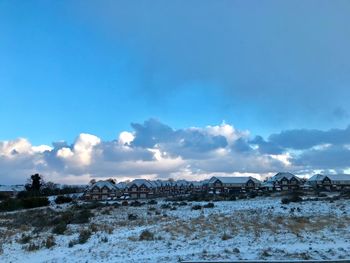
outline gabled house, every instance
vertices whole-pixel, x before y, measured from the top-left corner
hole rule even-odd
[[[315,189],[334,190],[350,189],[350,174],[339,174],[327,175],[317,174],[313,176],[306,183]]]
[[[221,193],[234,193],[246,191],[250,191],[255,190],[260,186],[261,182],[255,178],[250,176],[232,177],[218,177],[214,176],[209,180],[208,185],[208,189],[210,193],[220,194]]]
[[[128,184],[127,191],[130,197],[131,198],[135,199],[142,198],[150,198],[155,196],[155,185],[148,180],[144,179],[136,179],[134,180]]]
[[[174,190],[174,194],[176,195],[180,195],[185,194],[189,192],[190,183],[188,181],[184,180],[177,180],[179,181],[175,181],[173,185]]]
[[[263,185],[263,187],[267,188],[267,187],[273,190],[277,190],[278,191],[282,190],[283,191],[299,189],[302,184],[302,180],[298,177],[291,173],[287,172],[279,172],[274,176],[268,179]]]
[[[16,197],[19,192],[24,191],[25,191],[25,186],[23,185],[0,185],[0,196],[3,197]]]
[[[83,195],[84,198],[88,200],[112,200],[117,198],[121,196],[123,191],[110,181],[98,181],[87,188]]]

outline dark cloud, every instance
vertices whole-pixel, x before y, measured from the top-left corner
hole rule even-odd
[[[327,131],[318,130],[314,129],[302,129],[286,130],[279,133],[270,135],[267,140],[266,140],[260,136],[257,136],[252,140],[249,143],[259,146],[259,151],[262,153],[276,154],[280,154],[289,150],[306,150],[319,145],[326,144],[337,145],[350,144],[350,125],[346,129],[331,129]]]
[[[340,170],[349,168],[350,166],[349,159],[350,161],[350,150],[348,147],[340,145],[335,145],[319,149],[307,150],[293,160],[293,163],[298,166],[315,169],[327,169]]]
[[[135,147],[145,147],[151,148],[158,145],[165,151],[172,155],[185,157],[186,158],[196,158],[213,150],[226,147],[228,143],[225,137],[221,135],[214,135],[210,134],[204,130],[198,129],[183,129],[175,130],[155,119],[150,119],[141,124],[133,123],[132,126],[135,131],[135,137],[131,145]]]
[[[114,39],[119,46],[124,44],[137,57],[137,61],[131,61],[132,65],[140,64],[140,93],[152,102],[164,106],[164,98],[168,98],[193,81],[204,83],[214,83],[213,88],[224,92],[222,107],[230,107],[240,112],[242,116],[251,112],[252,107],[257,117],[262,117],[264,125],[279,125],[287,122],[305,126],[322,123],[332,114],[332,109],[344,109],[335,113],[339,116],[350,110],[347,99],[350,95],[350,90],[347,85],[350,81],[350,54],[347,50],[350,44],[349,19],[350,6],[348,1],[312,1],[271,1],[267,2],[253,1],[255,3],[240,1],[174,1],[170,2],[156,1],[141,1],[136,5],[131,1],[105,1],[101,4],[94,1],[85,1],[80,4],[75,4],[79,17],[103,32],[110,39]]]
[[[175,129],[155,119],[151,119],[141,123],[133,123],[134,132],[123,132],[118,140],[104,141],[92,134],[80,134],[74,142],[70,145],[64,142],[53,144],[53,148],[46,146],[33,146],[25,139],[18,139],[11,141],[0,142],[0,177],[3,182],[13,181],[19,183],[20,179],[27,178],[31,173],[38,172],[48,176],[50,180],[60,179],[64,180],[67,176],[76,177],[112,177],[133,178],[143,176],[164,178],[184,175],[195,180],[197,176],[209,176],[215,173],[231,174],[236,173],[262,174],[288,170],[300,175],[317,170],[343,171],[350,168],[350,126],[344,129],[332,129],[327,131],[302,129],[298,130],[288,130],[277,134],[273,134],[266,140],[260,136],[251,139],[246,132],[242,132],[229,125],[198,127]]]
[[[284,151],[284,149],[275,143],[270,141],[265,141],[263,137],[259,136],[257,136],[252,140],[249,142],[254,145],[258,145],[259,148],[258,149],[260,153],[265,154],[282,154]]]

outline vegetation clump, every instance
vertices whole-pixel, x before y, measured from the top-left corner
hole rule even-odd
[[[145,231],[142,231],[139,237],[139,240],[142,241],[150,241],[154,240],[154,234],[148,230],[143,230]]]
[[[61,195],[59,196],[55,199],[55,203],[58,204],[69,203],[73,201],[73,199],[72,198],[68,196]]]

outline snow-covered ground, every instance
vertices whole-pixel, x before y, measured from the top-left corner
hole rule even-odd
[[[259,198],[233,201],[215,202],[215,208],[204,208],[200,210],[191,210],[191,206],[204,203],[193,202],[185,206],[176,206],[176,210],[161,207],[166,201],[160,201],[155,205],[146,205],[139,207],[105,207],[93,210],[95,215],[88,224],[80,225],[70,225],[64,235],[54,235],[56,245],[48,249],[44,246],[35,251],[27,251],[24,245],[18,242],[23,231],[33,237],[30,242],[39,244],[51,234],[50,229],[36,234],[25,228],[9,235],[7,227],[1,227],[2,241],[2,253],[0,257],[0,262],[178,262],[182,260],[287,259],[337,259],[350,258],[350,211],[349,200],[323,201],[310,201],[281,205],[280,198],[266,197]],[[69,242],[76,239],[81,228],[94,229],[93,234],[87,242],[69,247]],[[154,239],[149,241],[140,241],[140,235],[143,230],[147,230],[154,234]],[[137,215],[137,220],[128,220],[128,214]],[[62,206],[61,210],[68,209],[69,206]]]

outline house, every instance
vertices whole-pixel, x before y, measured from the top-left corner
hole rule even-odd
[[[291,173],[287,172],[280,172],[275,175],[267,180],[262,186],[270,190],[285,191],[299,189],[302,184],[302,180],[298,177]]]
[[[306,183],[315,189],[331,190],[335,190],[350,189],[350,174],[339,174],[327,175],[317,174],[313,176]]]
[[[98,181],[87,188],[83,196],[85,198],[83,199],[92,200],[112,200],[117,198],[121,196],[122,194],[122,189],[121,189],[111,182],[109,181]]]
[[[189,192],[190,184],[190,183],[185,180],[177,180],[179,181],[175,181],[173,185],[174,193],[176,195],[181,195],[185,194]]]
[[[155,196],[155,191],[156,186],[150,181],[145,179],[136,179],[134,180],[128,184],[127,191],[127,192],[130,197],[131,198],[135,199],[140,198],[150,198]]]
[[[19,192],[24,191],[25,191],[25,186],[23,185],[0,185],[0,196],[3,197],[16,197]]]
[[[255,190],[260,186],[261,182],[255,178],[250,176],[246,177],[218,177],[214,176],[209,180],[208,185],[208,189],[210,193],[220,194],[221,193],[237,193],[245,191],[251,191]]]

